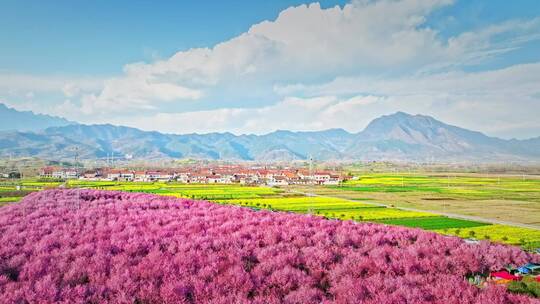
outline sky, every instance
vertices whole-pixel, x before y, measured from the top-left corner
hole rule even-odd
[[[398,111],[432,116],[445,122],[504,138],[540,137],[540,0],[439,0],[277,1],[102,1],[62,0],[45,2],[3,0],[0,4],[0,101],[16,109],[60,116],[83,123],[109,123],[171,133],[231,132],[237,134],[262,134],[277,130],[317,130],[343,128],[351,132],[361,131],[373,118]]]

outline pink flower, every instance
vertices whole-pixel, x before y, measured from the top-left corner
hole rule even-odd
[[[0,303],[34,302],[39,303],[61,302],[66,303],[97,302],[124,303],[144,302],[155,303],[466,303],[535,303],[535,299],[508,293],[505,288],[495,287],[479,289],[468,284],[464,278],[469,273],[496,269],[508,264],[519,264],[535,259],[517,248],[484,242],[479,245],[467,245],[457,238],[443,236],[421,230],[345,221],[332,221],[306,215],[249,210],[239,207],[136,193],[84,190],[53,190],[30,194],[20,203],[0,208]]]

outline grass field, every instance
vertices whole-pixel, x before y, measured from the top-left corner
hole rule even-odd
[[[20,201],[22,198],[33,191],[36,191],[40,189],[21,190],[17,190],[17,184],[13,183],[4,182],[0,182],[0,207],[8,204]]]
[[[0,203],[7,202],[16,202],[22,199],[24,197],[20,196],[15,196],[9,197],[10,196],[6,197],[0,197]]]
[[[410,218],[402,218],[383,220],[377,222],[386,224],[420,228],[428,230],[436,230],[454,228],[465,228],[485,226],[490,225],[486,223],[466,220],[450,218],[441,216],[432,216],[434,217]]]

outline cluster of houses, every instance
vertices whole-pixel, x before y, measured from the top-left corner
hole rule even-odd
[[[44,178],[65,179],[75,179],[80,177],[80,170],[73,168],[54,167],[50,166],[52,167],[45,167],[40,170],[39,175],[40,177]]]
[[[229,166],[196,167],[169,169],[141,170],[137,170],[114,168],[105,168],[83,171],[71,168],[53,167],[45,167],[40,170],[40,177],[62,179],[73,179],[115,181],[135,181],[146,182],[161,181],[165,182],[174,181],[183,183],[222,184],[230,184],[234,183],[245,184],[263,184],[271,186],[283,186],[295,184],[339,185],[346,177],[338,172],[328,171],[312,171],[304,169],[292,168],[286,168],[248,167],[231,165]]]

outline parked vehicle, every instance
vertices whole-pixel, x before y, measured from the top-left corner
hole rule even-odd
[[[534,263],[529,263],[525,265],[518,268],[519,273],[529,275],[540,275],[540,264]]]

